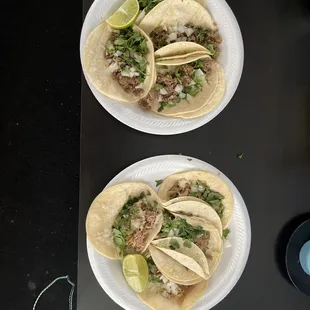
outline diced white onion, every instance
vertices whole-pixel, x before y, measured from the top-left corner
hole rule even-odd
[[[224,248],[228,248],[232,246],[229,240],[230,239],[225,239],[223,244]]]
[[[186,94],[182,92],[179,94],[179,98],[184,99],[186,98]]]
[[[161,88],[160,90],[160,94],[163,95],[167,95],[168,93],[166,89],[165,88]]]
[[[169,34],[167,42],[168,40],[169,42],[172,41],[176,41],[177,39],[177,33],[176,32],[172,32],[174,33]]]
[[[198,191],[202,193],[205,191],[205,187],[201,186],[200,184],[198,187]]]
[[[113,62],[108,68],[108,71],[112,73],[119,69],[119,67],[117,62]]]
[[[204,76],[204,74],[202,70],[200,69],[199,69],[195,70],[195,72],[196,76],[201,77],[199,76]]]
[[[194,98],[189,94],[187,94],[186,98],[189,102],[190,101]]]
[[[183,40],[181,38],[177,38],[176,42],[181,42]]]
[[[121,71],[121,75],[124,77],[132,77],[131,74],[133,73],[125,71]]]
[[[138,72],[133,72],[134,76],[140,76],[140,73]]]
[[[118,57],[122,55],[123,53],[121,51],[117,50],[114,54],[114,56]]]
[[[138,85],[134,88],[138,89],[142,89],[143,88],[143,84],[142,83]]]
[[[184,33],[186,29],[186,27],[184,25],[180,24],[177,26],[177,31],[181,33]]]
[[[189,37],[194,33],[194,29],[190,28],[186,28],[185,31],[185,32],[187,36],[188,37]]]
[[[163,281],[164,284],[170,281],[163,275],[162,274],[159,278]]]
[[[191,187],[191,192],[195,193],[199,191],[198,190],[197,186],[193,185]]]
[[[192,80],[189,85],[189,86],[193,86],[197,84],[196,83],[194,80]]]
[[[183,86],[179,84],[177,86],[176,84],[175,90],[174,88],[175,92],[179,93],[178,94],[182,92],[183,88]]]

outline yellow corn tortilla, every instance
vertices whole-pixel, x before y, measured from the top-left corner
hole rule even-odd
[[[193,53],[189,53],[183,56],[169,57],[160,58],[155,61],[157,66],[174,66],[178,65],[187,64],[200,59],[211,59],[211,57],[207,54],[203,52],[191,52]]]
[[[176,182],[182,179],[185,179],[192,182],[196,182],[198,180],[204,183],[209,186],[211,190],[221,194],[225,197],[222,201],[224,206],[224,210],[222,218],[221,218],[223,229],[227,228],[231,220],[233,214],[234,206],[234,200],[233,195],[227,184],[219,176],[209,172],[205,171],[188,171],[171,175],[166,178],[159,187],[158,194],[159,197],[164,203],[170,200],[168,194],[168,192],[173,186]]]
[[[203,280],[197,273],[189,269],[183,264],[180,263],[176,260],[171,257],[171,255],[168,255],[158,248],[150,244],[148,248],[150,252],[152,258],[155,264],[161,273],[168,279],[172,282],[183,285],[191,285],[199,282]],[[189,257],[187,257],[190,263],[194,263],[195,261]]]
[[[198,283],[198,284],[186,287],[183,296],[179,297],[175,296],[168,298],[162,296],[160,292],[161,290],[161,285],[156,283],[149,283],[146,289],[141,293],[137,294],[140,299],[149,306],[152,310],[161,310],[165,309],[170,310],[188,310],[192,308],[199,300],[203,296],[206,291],[208,287],[208,281],[202,281]]]
[[[200,4],[196,1],[192,0],[167,0],[161,2],[150,11],[142,20],[138,26],[148,35],[154,30],[158,27],[167,27],[179,24],[183,24],[184,25],[189,23],[195,26],[213,30],[218,29],[216,24],[207,10]]]
[[[190,217],[188,217],[184,215],[178,215],[178,217],[180,217],[186,220],[190,225],[195,226],[201,226],[204,230],[209,232],[210,234],[209,242],[208,247],[206,258],[207,258],[209,270],[209,274],[208,278],[212,277],[211,276],[217,268],[219,264],[223,251],[223,243],[222,238],[217,228],[210,223],[204,219],[195,217],[194,216]]]
[[[86,230],[88,239],[96,250],[102,255],[111,259],[120,259],[118,248],[113,241],[112,232],[112,227],[117,216],[130,197],[134,197],[139,196],[142,192],[151,194],[147,196],[148,201],[152,202],[157,201],[159,210],[161,211],[161,203],[157,195],[151,187],[145,183],[135,182],[127,182],[118,184],[107,189],[100,193],[95,199],[91,205],[86,218]],[[148,235],[145,244],[144,251],[161,229],[163,218],[162,212],[160,212],[157,218],[153,228]]]
[[[88,37],[84,47],[84,50],[82,60],[83,69],[86,75],[94,86],[103,94],[111,98],[119,101],[123,103],[135,103],[148,94],[153,84],[154,72],[154,50],[153,45],[149,37],[137,26],[133,26],[133,30],[136,32],[140,32],[143,36],[147,38],[147,45],[149,52],[146,56],[148,63],[146,71],[146,77],[142,87],[144,93],[137,95],[125,91],[119,84],[117,80],[113,78],[113,74],[108,70],[109,64],[105,56],[106,45],[113,30],[105,21],[92,31]]]
[[[189,269],[193,271],[201,277],[204,278],[209,274],[209,269],[207,260],[204,254],[198,246],[191,242],[187,240],[191,247],[186,247],[184,244],[185,240],[180,237],[168,237],[165,238],[153,240],[151,244],[178,262],[185,266]],[[177,242],[180,247],[173,250],[169,248],[172,240]]]
[[[200,53],[203,55],[211,55],[212,53],[207,49],[201,45],[198,44],[193,42],[176,42],[167,45],[161,48],[155,52],[155,57],[157,61],[172,58],[183,58],[188,57],[193,53]]]

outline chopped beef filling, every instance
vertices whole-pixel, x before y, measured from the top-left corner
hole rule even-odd
[[[207,235],[197,237],[195,241],[193,242],[202,250],[205,254],[206,252],[207,251],[210,238],[210,234],[205,234]]]
[[[180,180],[168,191],[168,195],[170,198],[171,199],[182,196],[188,196],[189,192],[190,194],[191,185],[189,181],[185,180]]]
[[[139,88],[136,87],[141,84],[138,78],[134,77],[132,77],[122,76],[121,72],[117,71],[113,73],[113,76],[117,79],[119,83],[125,91],[129,93],[133,93],[136,95],[138,95],[144,92],[143,89]]]
[[[157,50],[162,47],[168,44],[168,39],[169,35],[168,31],[164,30],[162,27],[158,27],[150,35],[153,42],[153,43],[155,50]]]
[[[201,27],[197,27],[191,24],[187,24],[184,26],[175,26],[168,30],[161,27],[156,28],[150,35],[153,41],[155,50],[160,48],[171,43],[185,41],[194,42],[201,45],[205,47],[213,54],[212,57],[215,58],[219,57],[220,49],[219,47],[222,42],[222,39],[220,35],[218,30],[204,29]]]

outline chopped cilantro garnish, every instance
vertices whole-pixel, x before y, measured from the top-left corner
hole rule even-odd
[[[184,246],[188,248],[191,248],[192,247],[192,243],[188,240],[185,240],[183,243]]]
[[[223,237],[226,239],[228,236],[230,232],[230,229],[226,228],[228,229],[224,229],[223,232]]]
[[[121,65],[121,69],[125,68],[126,66],[133,67],[140,73],[140,78],[145,79],[146,73],[146,68],[148,63],[145,56],[149,51],[147,45],[147,39],[142,35],[138,32],[133,31],[132,27],[130,27],[119,31],[116,37],[114,33],[111,38],[112,42],[108,41],[107,50],[109,54],[114,54],[116,50],[121,52],[119,56],[125,63]]]
[[[244,155],[244,153],[240,153],[236,155],[238,156],[237,157],[240,159],[242,159]]]
[[[164,217],[163,224],[161,230],[158,237],[163,238],[168,237],[169,234],[171,230],[174,232],[174,236],[176,237],[180,237],[188,240],[192,242],[199,236],[203,236],[207,234],[206,233],[201,226],[193,226],[186,222],[186,220],[181,218],[176,218],[167,211],[164,211]]]
[[[170,249],[171,249],[175,250],[180,248],[180,245],[176,239],[171,239],[170,242],[170,247],[169,245]]]
[[[155,180],[156,184],[156,187],[158,187],[161,183],[162,185],[163,179],[159,180]]]

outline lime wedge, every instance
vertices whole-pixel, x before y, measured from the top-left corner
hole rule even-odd
[[[131,254],[133,255],[128,255],[124,257],[123,264],[123,273],[128,284],[137,292],[141,292],[146,288],[148,281],[148,267],[147,263],[145,259],[142,255],[138,254]]]
[[[123,29],[128,27],[134,23],[139,13],[139,4],[138,0],[126,0],[126,1],[113,15],[108,18],[106,22],[113,28],[119,29]]]

